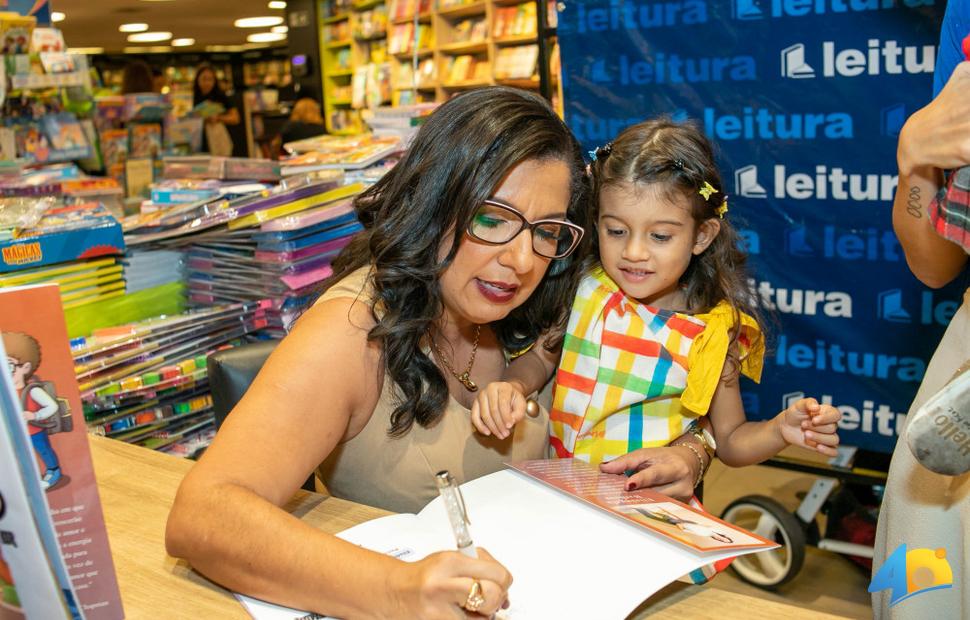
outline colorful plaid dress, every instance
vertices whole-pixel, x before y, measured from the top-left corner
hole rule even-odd
[[[726,359],[735,314],[725,301],[707,313],[693,316],[651,307],[626,296],[601,268],[595,268],[580,284],[567,327],[550,416],[552,445],[560,458],[574,457],[596,464],[644,447],[664,446],[684,433],[693,420],[707,413]],[[741,372],[758,382],[760,378],[764,349],[756,321],[742,313],[739,340],[741,351]]]

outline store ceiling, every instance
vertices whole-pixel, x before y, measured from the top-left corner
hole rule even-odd
[[[194,46],[174,49],[188,51],[202,51],[211,45],[229,46],[246,44],[247,35],[258,32],[267,32],[270,28],[243,29],[234,27],[233,22],[239,18],[259,16],[285,16],[285,10],[268,8],[268,0],[172,0],[168,1],[124,0],[51,0],[52,10],[65,13],[66,19],[55,25],[63,31],[68,47],[101,47],[107,52],[122,52],[124,48],[158,46],[167,43],[128,43],[127,34],[118,31],[119,26],[126,23],[148,23],[150,31],[167,31],[172,33],[174,38],[194,38]]]

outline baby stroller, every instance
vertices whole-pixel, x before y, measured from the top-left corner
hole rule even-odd
[[[819,476],[793,513],[775,499],[760,495],[748,495],[731,502],[722,513],[721,518],[780,544],[779,548],[736,558],[731,565],[737,576],[746,582],[764,589],[773,590],[795,578],[803,565],[807,545],[845,555],[862,566],[870,569],[873,555],[872,540],[875,529],[876,512],[886,480],[889,455],[858,451],[856,447],[838,447],[838,455],[825,464],[784,457],[776,457],[762,464],[770,466]],[[827,515],[824,536],[816,519],[820,512]]]

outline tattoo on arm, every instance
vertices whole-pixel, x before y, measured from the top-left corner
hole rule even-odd
[[[922,217],[922,211],[920,203],[921,192],[919,187],[914,186],[910,188],[909,195],[906,208],[908,213],[913,217],[918,219]]]

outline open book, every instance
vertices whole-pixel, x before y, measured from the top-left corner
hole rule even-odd
[[[604,474],[582,461],[553,459],[512,463],[511,468],[460,485],[470,521],[473,540],[506,566],[515,578],[509,594],[511,605],[503,617],[518,620],[538,618],[624,618],[643,601],[670,582],[705,564],[734,556],[772,548],[778,545],[650,490],[623,492],[624,476]],[[387,516],[355,526],[337,535],[353,543],[409,561],[418,560],[433,552],[455,548],[455,541],[441,497],[435,499],[418,513]],[[322,617],[280,607],[237,595],[256,620],[296,620]]]

